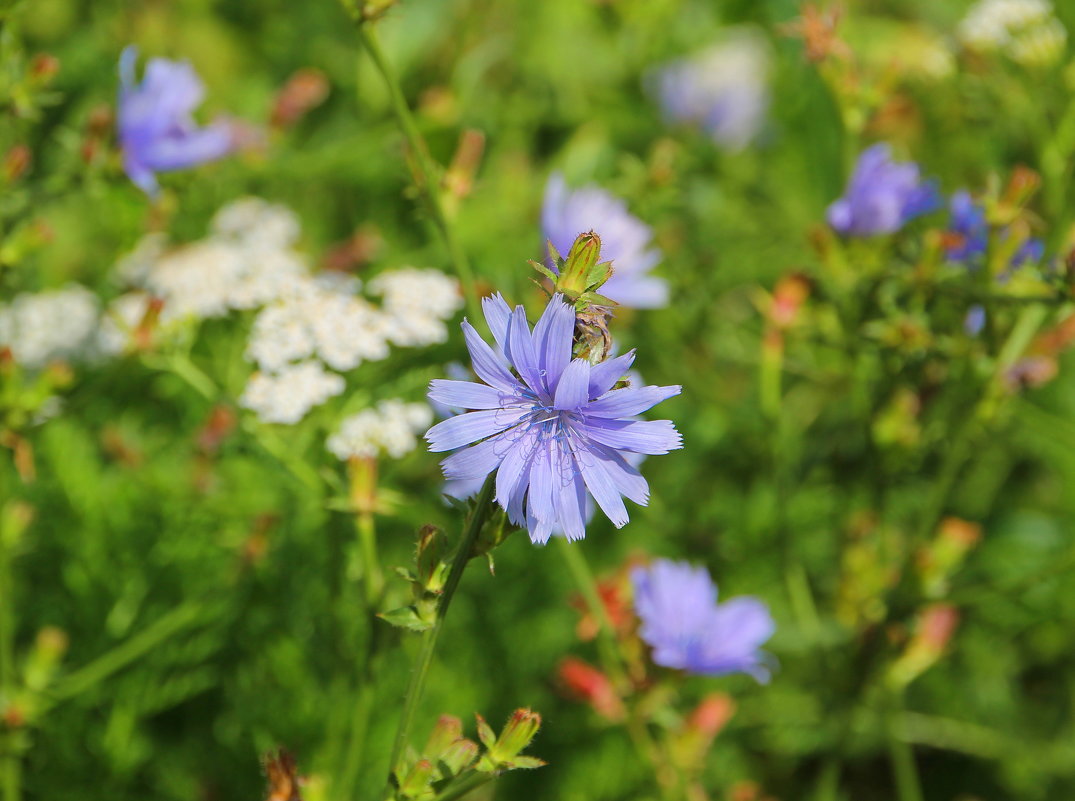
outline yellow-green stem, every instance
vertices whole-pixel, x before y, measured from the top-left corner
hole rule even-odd
[[[590,612],[598,622],[598,645],[602,666],[624,699],[627,715],[626,728],[633,745],[641,758],[650,764],[653,770],[662,799],[668,800],[677,797],[681,783],[669,760],[664,758],[659,747],[638,715],[634,704],[626,697],[630,690],[630,676],[623,662],[622,654],[616,639],[615,630],[606,608],[601,599],[596,580],[580,545],[571,543],[565,538],[556,536],[559,548],[582,596]]]
[[[433,625],[423,633],[419,654],[404,697],[403,708],[394,741],[390,758],[388,779],[383,799],[389,799],[393,796],[395,788],[395,771],[403,755],[433,657],[438,636],[452,599],[457,589],[482,527],[490,512],[495,485],[494,476],[490,474],[477,497],[476,504],[466,523],[458,549],[455,555],[438,604]]]
[[[424,139],[418,129],[399,82],[381,47],[375,32],[370,22],[359,19],[357,23],[359,38],[385,83],[397,122],[410,150],[413,177],[416,184],[425,197],[434,222],[443,237],[454,270],[461,283],[469,313],[475,318],[480,318],[480,305],[473,273],[463,248],[450,222],[441,194],[440,170],[431,157]]]

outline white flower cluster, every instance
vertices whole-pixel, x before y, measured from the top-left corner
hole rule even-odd
[[[366,409],[343,420],[338,431],[329,438],[326,444],[329,451],[340,459],[345,461],[351,458],[373,458],[383,453],[393,458],[400,458],[417,446],[417,435],[427,429],[432,421],[433,415],[430,407],[422,403],[404,403],[400,399],[383,400],[375,407]]]
[[[0,347],[9,347],[16,362],[32,369],[43,367],[51,361],[82,358],[95,354],[99,310],[97,298],[90,290],[78,285],[63,288],[34,294],[20,293],[8,305],[0,305]]]
[[[233,309],[253,309],[270,302],[289,291],[292,281],[306,275],[307,269],[301,257],[292,249],[299,232],[298,221],[288,209],[253,198],[245,198],[223,208],[213,219],[212,233],[208,238],[160,255],[150,263],[142,284],[152,293],[163,299],[162,322],[189,317],[200,319],[223,316]]]
[[[455,280],[433,270],[403,269],[381,274],[370,283],[370,292],[384,298],[379,308],[355,293],[360,286],[356,280],[330,273],[293,280],[285,293],[261,310],[255,320],[246,352],[247,357],[257,364],[261,375],[274,376],[295,363],[316,358],[334,370],[349,371],[366,362],[387,358],[390,345],[413,347],[444,341],[448,335],[445,321],[456,312],[462,303]],[[266,420],[281,416],[270,411],[258,415]]]
[[[239,400],[240,405],[255,412],[262,421],[271,423],[296,424],[314,407],[343,392],[345,384],[343,377],[326,370],[320,362],[312,360],[296,364],[288,364],[275,373],[256,372],[249,380]]]
[[[958,37],[967,46],[980,51],[1003,51],[1016,62],[1029,66],[1049,64],[1056,61],[1063,52],[1067,36],[1064,26],[1054,15],[1052,7],[1048,0],[979,0],[959,24]]]
[[[256,317],[246,353],[262,370],[278,371],[290,363],[317,356],[333,369],[343,371],[355,369],[361,362],[384,359],[389,353],[390,320],[365,299],[321,282],[314,278],[305,277],[293,282],[290,292],[263,308]]]
[[[416,347],[445,342],[448,333],[444,321],[454,315],[463,305],[457,282],[439,271],[410,268],[403,268],[378,275],[369,284],[369,293],[383,297],[382,310],[389,321],[389,338],[392,343],[404,347]]]
[[[130,334],[147,313],[150,295],[163,301],[158,324],[165,330],[183,320],[224,316],[233,310],[258,309],[245,353],[258,367],[239,401],[266,422],[296,423],[314,406],[343,391],[343,379],[329,370],[348,372],[364,362],[387,358],[390,346],[413,347],[445,341],[447,333],[446,321],[463,305],[456,281],[437,271],[406,268],[381,274],[369,284],[371,294],[383,297],[378,306],[358,294],[362,285],[355,277],[333,271],[312,275],[294,247],[301,233],[298,219],[287,209],[256,198],[242,198],[221,209],[214,217],[209,237],[169,252],[160,236],[148,237],[120,263],[120,273],[131,283],[146,290],[119,297],[106,315],[102,341],[107,352],[119,352],[129,344]]]

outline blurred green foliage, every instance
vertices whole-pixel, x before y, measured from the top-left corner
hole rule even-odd
[[[846,251],[852,270],[886,258],[852,325],[842,325],[818,231],[863,144],[890,140],[946,188],[1001,191],[1015,165],[1032,167],[1044,180],[1033,206],[1051,254],[1065,254],[1075,213],[1071,187],[1071,67],[1039,73],[966,59],[948,76],[921,80],[893,66],[920,36],[950,36],[966,4],[886,0],[857,3],[839,31],[863,66],[846,96],[785,29],[801,12],[792,0],[402,1],[377,26],[435,160],[448,164],[464,129],[482,131],[486,150],[471,194],[460,203],[455,225],[482,285],[538,308],[527,260],[542,255],[539,212],[549,170],[608,188],[655,228],[674,302],[666,310],[621,313],[614,332],[649,383],[685,385],[663,410],[683,432],[686,449],[646,463],[653,498],[621,532],[597,518],[581,546],[601,574],[639,553],[689,558],[710,568],[724,596],[753,593],[770,603],[779,627],[771,648],[781,667],[766,688],[742,677],[686,680],[678,691],[683,712],[716,686],[734,696],[738,709],[706,758],[703,777],[712,798],[814,799],[836,771],[839,799],[895,799],[885,747],[890,733],[913,745],[927,799],[1060,799],[1075,793],[1075,539],[1075,385],[1066,355],[1053,382],[1021,393],[998,391],[998,346],[962,335],[965,301],[920,296],[907,279],[921,253]],[[7,748],[19,751],[26,799],[253,799],[264,793],[259,756],[282,744],[294,752],[315,796],[342,770],[372,624],[385,640],[355,798],[378,798],[416,639],[363,616],[353,516],[332,508],[346,478],[322,443],[347,401],[329,404],[292,431],[243,423],[214,450],[198,442],[215,405],[178,377],[132,356],[74,372],[59,417],[20,428],[0,452],[0,500],[6,532],[3,599],[19,666],[41,657],[59,628],[68,645],[33,725],[0,724]],[[3,186],[0,298],[79,281],[109,299],[120,291],[114,265],[161,217],[174,240],[196,240],[220,206],[247,193],[288,204],[303,222],[303,249],[317,261],[360,229],[381,242],[364,272],[406,264],[451,269],[439,237],[415,194],[385,89],[339,3],[248,0],[133,3],[34,0],[0,16],[5,98],[0,154],[25,144],[31,159],[25,175]],[[595,645],[577,640],[572,582],[557,554],[514,534],[496,553],[496,574],[472,564],[446,623],[418,723],[420,741],[441,713],[501,721],[516,707],[540,709],[545,723],[532,749],[549,767],[503,777],[484,797],[606,800],[652,797],[652,781],[623,731],[563,695],[554,671],[565,654],[596,660]],[[327,99],[290,127],[265,128],[263,143],[231,159],[165,177],[166,197],[156,209],[122,176],[107,112],[115,107],[117,54],[131,42],[146,54],[190,59],[208,86],[205,119],[219,111],[264,128],[278,91],[295,71],[315,66],[328,80]],[[761,143],[740,154],[723,153],[697,132],[666,127],[643,83],[653,65],[699,50],[733,24],[754,24],[770,38],[775,60],[771,119]],[[381,482],[401,500],[376,520],[385,566],[408,564],[419,525],[436,522],[456,537],[458,515],[442,502],[435,456],[421,451],[382,465]],[[454,329],[449,343],[356,371],[351,405],[393,395],[418,400],[427,381],[465,352]],[[944,654],[910,683],[893,713],[889,678],[926,603],[942,600],[958,609],[960,622]],[[778,409],[762,399],[769,295],[779,278],[795,272],[808,276],[805,321],[785,334]],[[977,523],[982,535],[931,598],[917,579],[915,557],[947,515]],[[191,357],[212,376],[242,349],[242,325],[203,324]],[[40,89],[22,84],[37,52],[55,56],[60,71]],[[315,492],[287,469],[288,459],[308,464],[323,485]],[[998,336],[1015,329],[1022,305],[997,310]],[[128,662],[123,649],[148,632],[154,642]],[[33,473],[19,472],[18,447],[32,454]],[[1059,3],[1058,16],[1075,31],[1075,8]],[[1067,306],[1052,304],[1042,326],[1062,319]],[[389,579],[390,598],[403,603],[405,583]],[[246,367],[224,389],[237,396]]]

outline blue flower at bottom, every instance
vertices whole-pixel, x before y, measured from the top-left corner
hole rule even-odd
[[[558,529],[573,541],[585,536],[584,511],[588,494],[618,528],[630,520],[622,496],[644,506],[648,501],[648,484],[623,454],[663,454],[682,446],[682,439],[670,420],[646,421],[632,418],[681,391],[679,386],[613,388],[633,362],[634,352],[593,365],[584,359],[571,359],[575,321],[575,309],[555,294],[531,332],[522,305],[511,310],[500,295],[482,300],[485,316],[497,345],[491,348],[468,321],[461,323],[476,375],[485,383],[437,379],[430,383],[429,400],[472,410],[436,424],[425,434],[432,451],[459,450],[442,461],[443,473],[448,480],[479,480],[496,471],[496,498],[514,525],[525,525],[533,542],[543,544]]]
[[[748,595],[717,604],[717,588],[706,569],[683,562],[657,560],[651,566],[635,568],[632,572],[635,609],[641,621],[640,636],[653,649],[652,658],[656,664],[697,674],[718,675],[740,672],[750,675],[760,682],[768,682],[771,658],[759,649],[773,634],[775,626],[765,603]]]

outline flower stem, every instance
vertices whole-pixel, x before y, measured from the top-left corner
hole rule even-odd
[[[470,315],[477,319],[481,317],[479,300],[472,270],[463,248],[451,224],[440,192],[441,182],[439,176],[441,171],[430,155],[426,144],[418,129],[399,82],[385,56],[372,25],[360,17],[357,23],[359,38],[385,83],[398,124],[412,154],[411,164],[412,176],[417,186],[424,194],[435,224],[444,239],[451,262],[461,284]]]
[[[374,516],[369,512],[362,512],[357,515],[356,522],[363,562],[363,580],[368,611],[371,616],[375,614],[383,591],[384,581],[378,556]]]
[[[892,712],[889,716],[888,731],[887,735],[888,741],[889,757],[895,780],[898,801],[924,801],[918,772],[911,746],[897,733],[896,716],[898,706],[894,702]]]
[[[630,689],[630,679],[615,637],[615,629],[600,596],[596,580],[582,549],[578,544],[572,544],[564,537],[556,537],[561,552],[590,612],[598,622],[598,645],[603,667],[620,694],[626,696]],[[661,798],[668,799],[677,797],[678,778],[669,761],[662,758],[659,747],[638,715],[634,704],[627,703],[625,698],[625,706],[628,712],[626,724],[627,731],[633,745],[641,758],[650,764],[654,772]]]
[[[0,531],[0,694],[10,698],[14,693],[15,687],[14,643],[15,627],[13,612],[15,608],[11,565],[12,553],[12,543],[7,542]],[[17,732],[9,731],[0,743],[0,756],[2,763],[0,770],[0,781],[2,781],[3,801],[21,801],[21,757],[17,744]]]
[[[394,740],[390,759],[388,780],[383,799],[392,798],[396,784],[395,771],[402,757],[433,657],[438,636],[452,599],[457,589],[482,527],[490,512],[495,483],[491,474],[477,497],[476,505],[466,522],[461,540],[451,566],[437,609],[433,625],[423,633],[419,654],[404,697],[403,708]]]
[[[456,801],[464,797],[471,792],[493,780],[495,776],[491,774],[474,772],[452,783],[433,799],[433,801]]]

